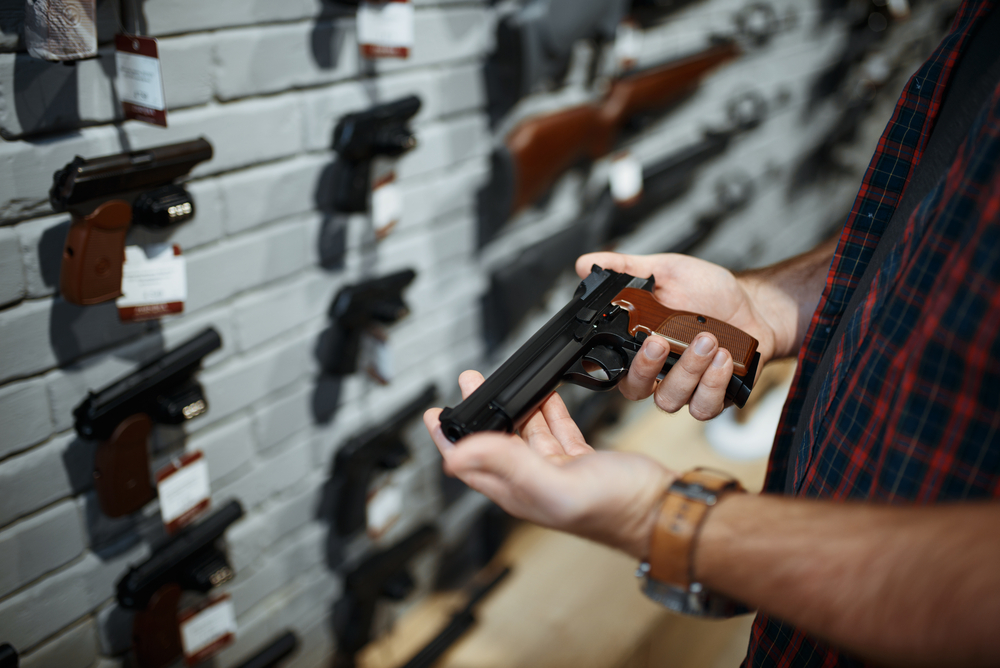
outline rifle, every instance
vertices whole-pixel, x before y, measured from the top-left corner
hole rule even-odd
[[[502,266],[491,275],[490,286],[483,299],[484,335],[488,352],[493,352],[531,310],[543,300],[547,291],[562,273],[572,267],[580,255],[603,248],[610,242],[631,232],[645,219],[690,189],[696,178],[698,168],[726,151],[734,137],[743,132],[758,126],[766,114],[766,102],[756,93],[738,97],[729,104],[730,129],[723,131],[707,131],[701,140],[670,155],[643,169],[643,190],[639,201],[629,206],[618,204],[607,187],[583,216],[566,228],[522,252],[515,261]]]
[[[456,642],[476,621],[473,611],[483,598],[491,592],[510,572],[510,567],[505,567],[494,576],[484,583],[475,587],[470,594],[465,606],[453,614],[450,622],[440,633],[403,666],[403,668],[431,668],[440,656]]]
[[[615,80],[602,100],[523,120],[506,138],[504,145],[495,151],[492,158],[493,173],[491,181],[480,194],[480,246],[484,245],[511,216],[537,201],[565,171],[577,164],[598,159],[609,153],[629,124],[650,113],[664,110],[695,91],[699,83],[710,70],[740,55],[740,50],[734,40],[723,40],[699,52],[646,70],[629,73]]]
[[[416,138],[408,123],[421,107],[420,97],[412,95],[395,101],[376,105],[365,111],[347,114],[339,120],[334,130],[333,147],[343,162],[343,170],[335,181],[334,204],[338,210],[349,212],[365,212],[368,207],[368,196],[371,190],[371,162],[377,156],[397,157],[418,145]]]
[[[95,453],[94,486],[103,513],[110,517],[119,517],[138,510],[156,495],[150,481],[147,441],[154,422],[165,424],[179,424],[203,414],[209,408],[203,390],[191,376],[196,372],[205,356],[221,347],[221,338],[213,328],[207,328],[198,335],[131,374],[96,393],[91,391],[83,402],[74,409],[76,431],[83,438],[101,440]]]
[[[752,390],[759,361],[756,339],[729,324],[701,314],[675,311],[660,304],[653,296],[654,278],[643,279],[593,266],[591,274],[581,282],[573,298],[474,392],[455,408],[445,408],[440,417],[443,433],[453,442],[478,431],[513,431],[516,424],[564,381],[594,390],[612,389],[625,376],[643,341],[650,335],[663,336],[669,344],[670,353],[660,375],[665,375],[698,334],[704,331],[712,333],[732,356],[734,369],[725,396],[741,408]]]
[[[60,275],[60,293],[67,302],[79,305],[92,305],[120,297],[126,233],[131,222],[154,228],[170,227],[190,219],[195,215],[194,199],[186,189],[172,182],[189,173],[195,165],[212,157],[214,149],[206,139],[200,139],[133,152],[116,154],[87,160],[79,156],[55,173],[50,196],[51,204],[56,212],[70,211],[72,222],[65,244]]]
[[[433,385],[429,385],[417,398],[405,406],[380,427],[351,439],[336,452],[333,476],[335,523],[336,532],[341,536],[346,536],[363,529],[367,524],[367,496],[371,478],[377,469],[387,470],[397,468],[410,457],[408,450],[402,439],[402,431],[406,425],[416,419],[435,398],[437,391]]]
[[[413,270],[407,269],[389,275],[348,286],[340,290],[331,305],[329,313],[334,322],[321,338],[319,355],[324,371],[332,375],[349,375],[357,370],[362,334],[375,323],[391,324],[406,316],[410,312],[402,297],[402,290],[414,280],[416,274]]]
[[[298,644],[298,640],[295,634],[291,631],[287,631],[270,645],[253,657],[241,664],[238,668],[276,668],[282,660],[291,655],[297,648]]]
[[[438,532],[432,525],[423,525],[394,546],[368,557],[345,576],[343,594],[334,607],[334,629],[338,640],[335,666],[353,666],[355,654],[371,640],[372,624],[378,599],[384,596],[393,600],[404,600],[411,592],[415,584],[405,570],[406,565],[419,552],[437,538]]]
[[[159,668],[170,664],[182,651],[177,614],[182,592],[186,590],[204,593],[230,580],[235,575],[224,554],[215,544],[229,526],[244,514],[240,503],[234,500],[198,524],[185,529],[153,554],[148,560],[137,566],[133,566],[117,583],[117,600],[122,607],[137,611],[133,621],[133,647],[138,664],[143,668]]]

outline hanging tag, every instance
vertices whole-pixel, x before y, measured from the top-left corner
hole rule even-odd
[[[414,43],[414,6],[409,0],[388,0],[384,1],[361,1],[357,11],[357,38],[363,56],[369,58],[408,58]]]
[[[235,610],[229,594],[223,594],[198,607],[181,611],[178,616],[185,665],[193,666],[216,654],[224,648],[233,643],[237,629]]]
[[[617,26],[613,50],[615,58],[619,71],[627,71],[633,69],[637,66],[642,47],[643,34],[639,26],[631,21],[624,21]]]
[[[127,246],[125,250],[126,259],[122,275],[122,296],[116,300],[121,322],[133,322],[159,318],[166,315],[182,313],[186,297],[186,262],[178,245],[164,244],[140,246]]]
[[[210,505],[210,480],[207,462],[199,450],[185,454],[155,473],[161,514],[167,532],[172,534],[189,524],[206,511]]]
[[[150,37],[128,36],[120,34],[115,36],[116,52],[116,88],[123,107],[123,111],[126,119],[133,119],[156,125],[167,127],[167,122],[161,71],[156,40]]]
[[[368,498],[366,513],[367,521],[367,533],[372,540],[377,540],[399,520],[402,514],[404,497],[402,486],[390,475]]]
[[[364,333],[361,341],[363,358],[365,362],[365,368],[369,376],[381,385],[387,385],[392,380],[394,373],[391,351],[388,344],[388,335],[382,328],[373,327]]]
[[[98,38],[95,0],[30,0],[26,3],[21,3],[24,9],[24,22],[23,29],[25,46],[32,57],[50,61],[73,61],[98,56]],[[6,9],[10,13],[16,10]]]
[[[371,196],[371,219],[377,240],[383,239],[390,234],[401,218],[403,210],[402,194],[396,181],[394,172],[390,172],[375,183]]]
[[[618,155],[612,159],[609,171],[609,186],[613,198],[620,206],[627,207],[633,205],[638,202],[643,191],[642,164],[627,152]]]

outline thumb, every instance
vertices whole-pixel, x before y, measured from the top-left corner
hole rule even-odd
[[[582,279],[590,274],[592,266],[596,264],[600,267],[642,278],[646,278],[653,274],[656,261],[656,256],[651,255],[647,256],[628,255],[610,252],[597,252],[586,254],[577,259],[575,267],[577,273]]]

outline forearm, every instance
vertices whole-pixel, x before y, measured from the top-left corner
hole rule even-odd
[[[764,496],[729,495],[709,514],[696,548],[695,575],[705,586],[743,601],[864,658],[892,665],[995,665],[1000,659],[1000,637],[995,628],[1000,612],[1000,504],[987,503],[926,507],[896,507],[807,501]]]
[[[812,316],[823,292],[829,267],[837,244],[837,238],[832,238],[808,252],[768,267],[746,271],[737,275],[737,279],[749,295],[757,310],[773,331],[775,342],[774,358],[795,356],[801,346]]]

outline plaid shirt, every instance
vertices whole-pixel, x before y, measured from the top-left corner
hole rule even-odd
[[[789,466],[793,466],[794,495],[800,497],[924,504],[947,500],[1000,497],[1000,86],[978,116],[945,176],[914,210],[902,235],[885,257],[859,306],[846,323],[814,406],[803,407],[807,387],[927,144],[958,56],[993,3],[989,0],[967,0],[961,5],[950,33],[907,84],[875,152],[842,233],[822,295],[798,358],[798,367],[772,451],[765,491],[784,494]],[[754,623],[746,665],[763,667],[863,665],[858,661],[762,612]],[[807,429],[796,452],[791,452],[795,427],[803,410],[810,410]]]

